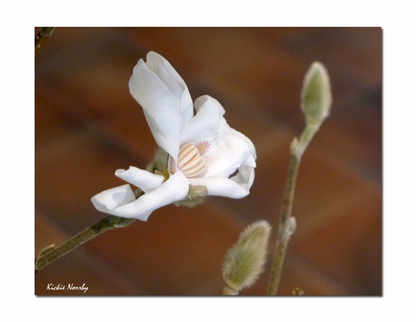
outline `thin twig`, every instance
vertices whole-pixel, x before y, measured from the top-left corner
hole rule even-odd
[[[41,48],[51,36],[55,28],[56,27],[43,27],[38,34],[35,39],[35,55],[37,55]]]
[[[66,241],[58,247],[53,247],[49,250],[42,251],[39,257],[35,263],[35,272],[39,271],[52,262],[58,259],[74,249],[80,246],[86,242],[96,237],[102,233],[108,230],[118,227],[124,227],[128,225],[134,221],[134,219],[123,218],[111,215],[108,215],[100,220],[95,224],[74,236]]]
[[[299,140],[296,137],[292,142],[290,149],[291,153],[291,157],[285,187],[283,201],[281,211],[281,217],[276,244],[272,268],[267,291],[267,295],[276,295],[278,289],[287,247],[291,236],[294,232],[296,228],[296,222],[294,217],[292,217],[292,212],[294,197],[297,176],[302,156],[306,148],[319,129],[319,125],[307,124]]]
[[[293,203],[296,180],[301,159],[292,152],[284,194],[284,197],[281,212],[281,221],[279,227],[275,253],[267,294],[270,295],[275,295],[278,288],[284,260],[288,243],[291,235],[296,227],[291,227],[291,215]]]
[[[54,261],[65,255],[74,249],[80,246],[86,242],[96,237],[106,231],[115,228],[121,228],[126,227],[133,223],[136,219],[132,218],[124,218],[111,215],[106,216],[93,225],[69,239],[59,246],[54,248],[54,245],[49,246],[43,250],[35,261],[35,274],[49,264]],[[143,193],[140,189],[134,191],[135,198],[138,199]]]
[[[281,219],[278,232],[272,270],[267,291],[267,295],[276,295],[277,292],[287,247],[291,236],[296,228],[296,221],[292,214],[292,207],[294,199],[295,186],[298,173],[299,166],[304,152],[314,136],[318,131],[323,121],[328,117],[332,101],[332,96],[329,76],[324,66],[320,63],[314,62],[308,70],[304,78],[303,87],[301,93],[301,108],[305,117],[306,125],[299,139],[295,138],[290,146],[291,158],[284,193],[284,197],[281,212]]]

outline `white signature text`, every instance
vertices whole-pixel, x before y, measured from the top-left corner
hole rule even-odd
[[[64,290],[73,291],[81,291],[85,294],[88,290],[88,285],[87,287],[84,282],[82,285],[83,286],[77,286],[72,283],[70,283],[67,285],[60,284],[56,285],[55,285],[52,283],[48,283],[46,289],[52,291],[66,291]]]

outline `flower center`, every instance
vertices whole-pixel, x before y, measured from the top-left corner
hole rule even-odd
[[[201,155],[202,156],[206,153],[207,153],[210,146],[210,143],[206,140],[202,140],[196,144],[197,149],[198,147],[199,152]]]
[[[196,144],[188,143],[180,147],[177,166],[187,177],[195,177],[202,173],[206,168],[208,164],[208,160],[204,156],[208,150],[210,146],[209,141],[204,140]]]

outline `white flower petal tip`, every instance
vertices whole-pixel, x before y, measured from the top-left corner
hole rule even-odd
[[[179,134],[188,122],[193,116],[193,108],[192,99],[185,83],[181,77],[165,58],[154,52],[149,52],[147,56],[147,63],[140,59],[133,71],[129,84],[130,93],[142,107],[147,121],[154,138],[158,145],[176,159],[180,147],[176,144],[179,140]]]
[[[161,185],[164,180],[163,176],[151,173],[148,171],[144,170],[131,166],[128,170],[124,170],[120,169],[115,172],[115,175],[123,180],[136,186],[146,193],[156,188]]]
[[[95,195],[91,200],[96,209],[102,212],[113,214],[113,211],[119,207],[132,202],[136,200],[133,192],[128,184],[126,184],[121,186],[106,190],[102,192]]]

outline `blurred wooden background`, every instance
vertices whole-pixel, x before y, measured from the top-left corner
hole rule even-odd
[[[290,242],[279,291],[279,295],[290,295],[292,289],[299,287],[308,295],[382,295],[381,121],[382,28],[58,28],[37,57],[35,63],[35,255],[51,243],[59,244],[103,217],[91,204],[90,199],[94,194],[125,183],[113,175],[116,169],[126,169],[131,165],[144,168],[151,159],[156,146],[140,107],[129,94],[128,82],[135,64],[151,50],[158,52],[171,62],[187,84],[193,99],[207,93],[219,100],[226,110],[225,116],[229,124],[249,137],[257,148],[256,178],[249,197],[239,200],[211,197],[202,206],[192,209],[170,205],[154,212],[146,223],[138,221],[128,228],[109,231],[48,266],[35,276],[35,295],[79,295],[83,292],[46,291],[47,283],[85,285],[90,287],[86,295],[220,295],[222,291],[221,264],[226,251],[236,240],[246,225],[260,219],[268,220],[276,230],[289,157],[288,148],[292,138],[301,132],[304,122],[298,104],[303,75],[314,60],[321,61],[328,69],[332,83],[334,101],[331,114],[305,153],[300,169],[293,213],[297,217],[298,227]],[[265,295],[271,258],[256,286],[240,293],[246,295]],[[273,251],[274,237],[270,245],[269,256]]]

